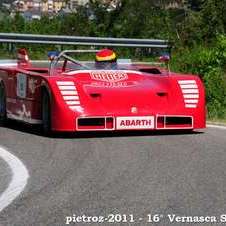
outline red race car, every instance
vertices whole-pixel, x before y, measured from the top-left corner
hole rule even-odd
[[[92,62],[84,62],[76,60],[74,55],[78,53],[87,53],[95,55],[97,51],[93,50],[71,51],[64,51],[58,54],[53,53],[49,56],[52,60],[49,67],[37,66],[31,64],[25,49],[21,49],[18,54],[18,61],[11,64],[5,62],[0,65],[0,121],[2,125],[8,119],[12,119],[22,121],[31,124],[41,124],[45,133],[52,131],[102,131],[125,130],[171,130],[181,129],[189,130],[205,128],[206,124],[205,115],[205,94],[203,84],[198,76],[174,73],[155,65],[139,64],[117,60],[115,53],[107,50],[98,52],[96,56],[96,61]],[[168,60],[168,57],[162,57],[163,60]]]

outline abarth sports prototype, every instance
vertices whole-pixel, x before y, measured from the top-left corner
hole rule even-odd
[[[74,56],[76,53],[87,52],[95,55],[96,50],[70,51],[63,51],[52,60],[49,67],[38,66],[32,65],[28,58],[27,51],[23,49],[19,51],[17,62],[10,64],[6,62],[0,65],[0,120],[1,124],[5,123],[7,119],[12,119],[22,121],[31,124],[41,124],[45,133],[52,131],[102,131],[125,130],[174,130],[178,129],[189,130],[205,128],[206,124],[205,117],[205,93],[203,84],[199,77],[195,75],[189,75],[171,72],[163,67],[131,62],[116,62],[109,64],[107,68],[97,67],[96,62],[84,62],[76,60]]]

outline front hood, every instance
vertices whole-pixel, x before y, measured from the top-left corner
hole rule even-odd
[[[168,93],[169,87],[168,76],[162,75],[161,76],[132,71],[94,71],[90,72],[79,73],[75,76],[76,80],[76,85],[80,95],[81,103],[87,114],[93,114],[98,115],[102,114],[113,115],[128,115],[133,114],[142,115],[149,114],[156,111],[158,108],[158,111],[164,113],[163,106],[168,107]]]

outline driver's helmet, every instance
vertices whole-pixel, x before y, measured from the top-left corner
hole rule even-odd
[[[106,68],[110,67],[109,68],[115,65],[117,60],[116,54],[113,50],[107,49],[103,49],[98,52],[97,53],[95,58],[96,66],[99,68]]]

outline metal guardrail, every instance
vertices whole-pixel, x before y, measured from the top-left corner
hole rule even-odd
[[[169,41],[165,40],[155,39],[139,39],[117,38],[112,38],[90,37],[77,36],[45,35],[27,34],[7,33],[0,33],[0,43],[8,43],[17,44],[21,43],[26,44],[45,44],[68,45],[101,46],[105,46],[126,47],[159,48],[168,48],[169,46]]]

